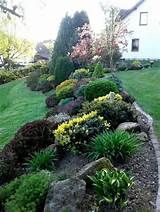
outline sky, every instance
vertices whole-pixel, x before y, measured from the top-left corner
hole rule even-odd
[[[111,4],[121,8],[129,8],[133,6],[138,0],[57,0],[12,0],[15,4],[20,3],[24,9],[25,18],[22,26],[18,28],[18,36],[26,38],[34,42],[37,42],[50,39],[52,40],[56,39],[57,34],[60,23],[62,19],[68,11],[68,15],[73,15],[75,11],[79,11],[84,10],[86,11],[89,17],[91,26],[93,30],[97,33],[103,29],[104,25],[104,17],[100,7],[100,2],[103,4],[111,5]]]

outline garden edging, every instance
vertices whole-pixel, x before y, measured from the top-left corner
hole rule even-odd
[[[149,138],[153,145],[155,152],[158,168],[158,189],[156,201],[156,210],[154,211],[159,212],[160,212],[160,145],[156,135],[154,131],[153,124],[153,120],[151,116],[143,111],[141,107],[135,102],[133,104],[135,108],[138,113],[144,115],[147,120],[148,123],[146,124],[150,126],[148,133]]]

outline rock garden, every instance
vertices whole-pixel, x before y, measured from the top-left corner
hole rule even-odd
[[[93,73],[88,69],[83,68],[75,71],[65,80],[56,86],[54,91],[46,100],[46,104],[50,109],[43,120],[34,121],[26,124],[19,129],[12,140],[4,147],[0,154],[0,180],[1,186],[0,191],[1,211],[43,211],[47,212],[78,211],[154,211],[156,206],[156,201],[158,186],[158,171],[155,153],[149,134],[151,125],[146,116],[138,110],[135,103],[135,99],[122,89],[120,81],[113,75],[102,76],[104,70],[100,68],[98,63]]]

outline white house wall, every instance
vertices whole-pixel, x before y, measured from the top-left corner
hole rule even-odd
[[[128,30],[129,30],[133,31],[131,35],[128,38],[128,42],[127,51],[123,53],[123,58],[130,59],[136,58],[137,59],[160,59],[160,1],[156,0],[147,0],[139,6],[137,10],[134,11],[124,20],[127,24]],[[148,12],[148,25],[144,26],[140,26],[139,24],[140,16],[140,12]],[[133,52],[131,51],[132,39],[139,39],[139,51],[137,52]]]

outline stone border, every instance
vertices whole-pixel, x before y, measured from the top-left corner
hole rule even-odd
[[[153,145],[155,152],[158,168],[158,191],[156,201],[156,207],[155,211],[158,212],[160,212],[160,144],[155,134],[153,126],[153,120],[151,116],[143,111],[141,107],[135,102],[134,101],[133,105],[138,113],[140,114],[138,115],[143,115],[147,120],[148,123],[146,124],[150,127],[149,128],[148,134],[151,141]]]

